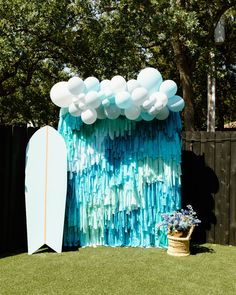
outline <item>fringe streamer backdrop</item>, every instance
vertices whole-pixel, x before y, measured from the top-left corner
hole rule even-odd
[[[160,213],[169,212],[180,208],[181,144],[181,122],[179,113],[172,113],[165,121],[154,120],[149,122],[143,121],[138,122],[129,120],[123,117],[113,120],[107,119],[99,120],[93,125],[84,125],[79,117],[73,117],[68,113],[60,115],[59,125],[58,129],[66,141],[68,153],[68,187],[65,220],[64,237],[64,247],[71,247],[101,245],[118,246],[167,247],[167,233],[155,228],[160,219]]]

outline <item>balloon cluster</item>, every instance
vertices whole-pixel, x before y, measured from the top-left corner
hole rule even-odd
[[[110,80],[105,79],[100,82],[96,77],[87,77],[84,81],[78,77],[73,77],[66,81],[56,83],[51,89],[50,96],[53,103],[62,108],[68,108],[69,112],[72,116],[81,116],[82,121],[86,124],[93,124],[97,119],[115,119],[122,115],[126,116],[129,120],[141,120],[150,121],[156,118],[160,120],[165,120],[169,115],[169,111],[178,112],[184,108],[184,99],[176,94],[177,90],[177,84],[172,80],[163,80],[162,76],[158,70],[154,68],[148,67],[141,70],[136,79],[132,79],[127,82],[121,75],[116,75]]]

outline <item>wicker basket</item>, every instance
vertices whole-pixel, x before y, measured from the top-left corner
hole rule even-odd
[[[190,251],[189,248],[191,235],[193,231],[194,227],[191,227],[186,237],[176,237],[172,235],[168,235],[168,248],[167,252],[169,255],[176,256],[188,256],[190,255]]]

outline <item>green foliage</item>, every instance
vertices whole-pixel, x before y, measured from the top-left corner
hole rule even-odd
[[[228,11],[226,10],[233,6],[233,0],[219,0],[212,2],[189,0],[168,1],[160,0],[118,1],[102,0],[98,1],[86,0],[52,0],[42,1],[34,0],[30,1],[22,0],[0,0],[0,107],[0,123],[9,124],[23,124],[30,122],[41,125],[51,123],[56,125],[58,109],[51,102],[49,96],[51,86],[61,80],[67,80],[71,73],[64,70],[67,66],[72,73],[78,74],[83,78],[93,75],[100,79],[109,78],[117,74],[123,75],[127,79],[133,78],[142,67],[151,66],[158,68],[163,75],[164,79],[173,79],[180,85],[178,94],[182,95],[182,90],[186,104],[186,108],[193,115],[195,110],[195,128],[200,129],[204,127],[206,119],[206,74],[212,68],[208,53],[214,49],[216,58],[217,70],[216,74],[221,88],[217,89],[219,98],[218,103],[220,110],[229,110],[234,103],[235,91],[232,86],[235,81],[235,69],[231,66],[235,64],[235,17],[235,7]],[[214,28],[221,15],[227,11],[227,32],[225,44],[215,49],[214,38]],[[232,107],[232,112],[217,113],[219,118],[229,121],[234,117],[234,111]],[[185,127],[190,129],[192,123],[185,120]]]

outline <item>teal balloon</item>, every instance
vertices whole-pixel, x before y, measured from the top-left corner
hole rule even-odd
[[[169,98],[168,101],[167,105],[170,111],[174,112],[178,112],[182,111],[185,105],[185,103],[182,97],[181,97],[177,95],[174,96]]]
[[[177,91],[177,84],[172,80],[166,80],[161,83],[159,91],[165,94],[169,98],[175,95]]]
[[[152,121],[155,117],[155,115],[150,114],[146,112],[142,112],[141,115],[142,119],[146,121]]]

